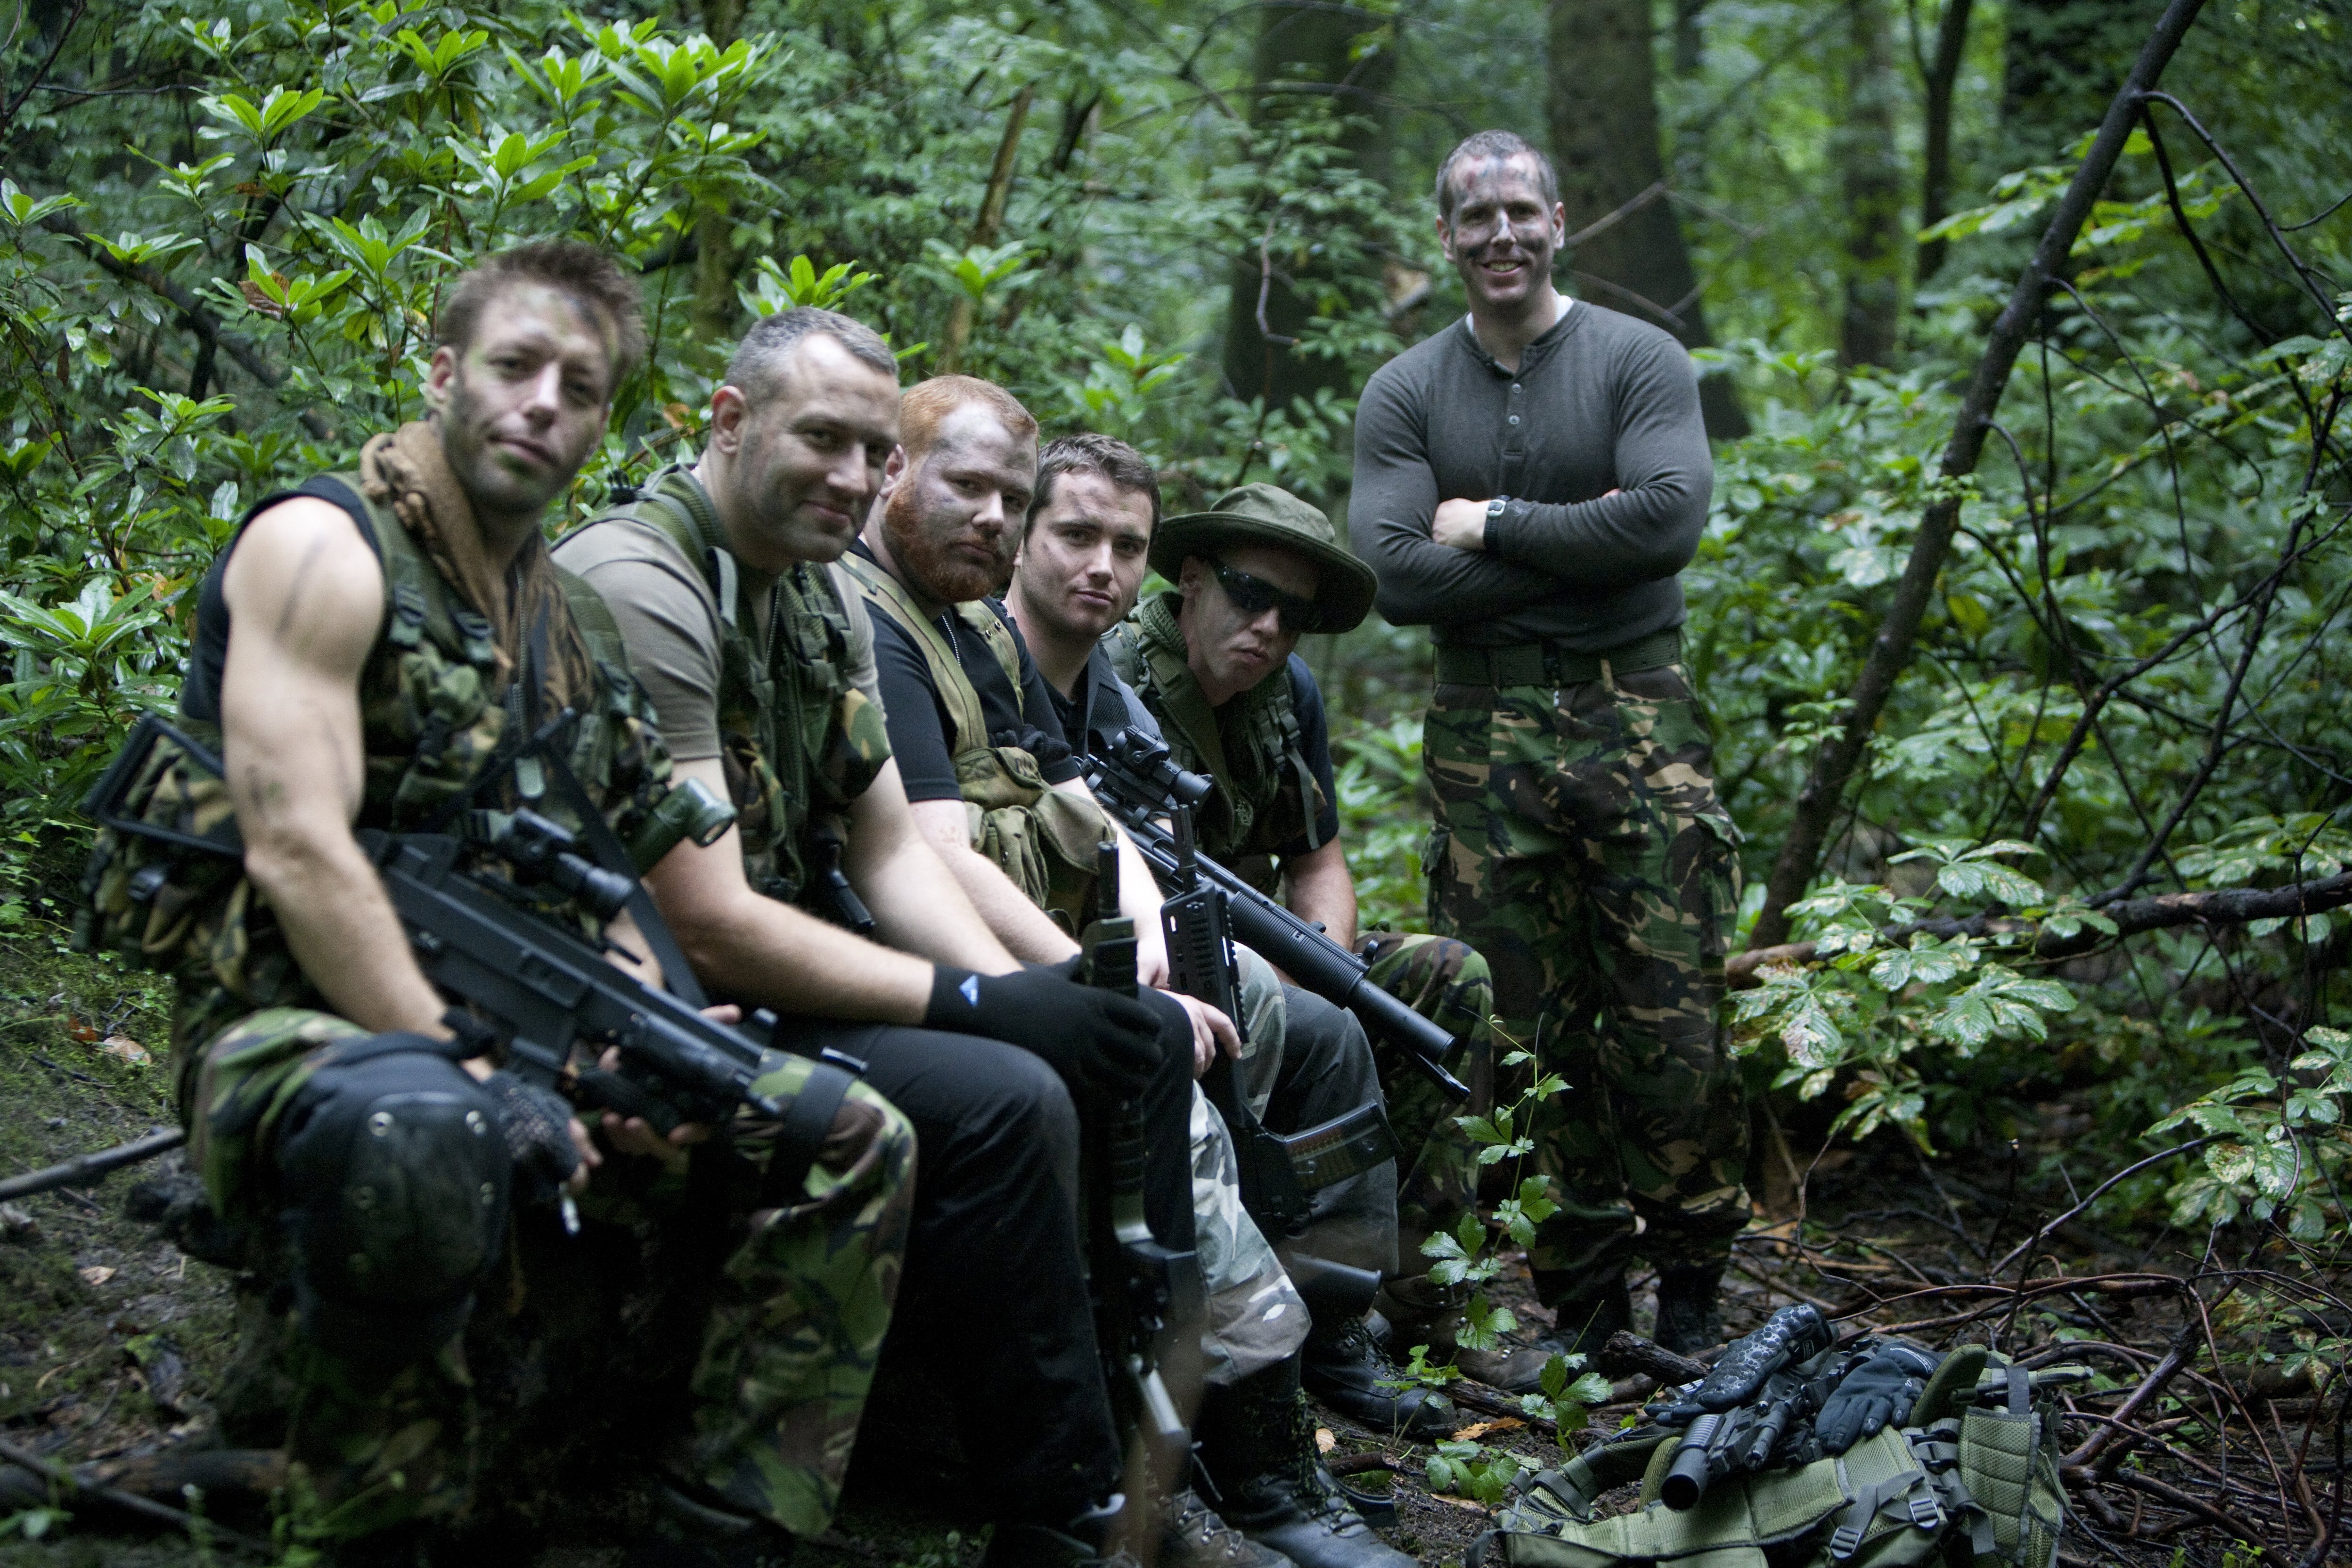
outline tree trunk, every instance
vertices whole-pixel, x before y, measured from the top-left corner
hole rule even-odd
[[[1708,0],[1676,0],[1674,37],[1674,70],[1678,79],[1697,75],[1704,63],[1704,36],[1702,16]]]
[[[1253,62],[1252,124],[1271,132],[1307,104],[1328,104],[1351,121],[1337,144],[1363,174],[1382,179],[1387,172],[1393,117],[1381,104],[1397,66],[1393,37],[1381,39],[1379,48],[1360,48],[1360,39],[1394,28],[1395,17],[1328,0],[1271,0],[1264,6]],[[1294,275],[1284,247],[1253,243],[1234,259],[1225,337],[1224,376],[1234,396],[1263,399],[1269,409],[1283,408],[1326,387],[1343,394],[1355,391],[1354,377],[1341,360],[1302,356],[1292,347],[1316,316],[1317,278]]]
[[[2003,10],[2006,25],[2001,111],[2004,170],[2062,161],[2068,147],[2093,127],[2086,118],[2090,104],[2103,103],[2112,95],[2160,7],[2158,0],[2009,0]]]
[[[1939,465],[1939,495],[1924,512],[1907,563],[1852,689],[1843,731],[1821,742],[1795,804],[1791,824],[1772,868],[1748,946],[1759,949],[1783,943],[1790,931],[1789,907],[1804,895],[1819,864],[1848,785],[1853,781],[1899,675],[1908,663],[1919,627],[1958,527],[1961,497],[1955,482],[1974,472],[2010,375],[2075,242],[2141,113],[2138,94],[2152,89],[2200,10],[2203,0],[2170,0],[2118,92],[2112,98],[2093,144],[2062,197],[1992,331],[1963,400]]]
[[[1938,20],[1935,55],[1927,66],[1924,82],[1924,151],[1919,228],[1930,228],[1948,216],[1953,174],[1951,135],[1955,87],[1965,52],[1973,0],[1946,0]],[[1941,268],[1948,242],[1938,239],[1920,244],[1915,266],[1915,289],[1924,285]]]
[[[1904,174],[1895,143],[1897,87],[1887,17],[1881,0],[1856,0],[1850,12],[1852,28],[1846,113],[1836,137],[1833,155],[1841,169],[1847,226],[1840,358],[1846,366],[1890,363],[1900,317]]]
[[[706,342],[720,342],[731,338],[739,306],[735,291],[736,258],[731,246],[732,223],[727,200],[717,196],[699,205],[693,223],[696,249],[691,316],[697,336]],[[736,40],[743,16],[743,0],[704,0],[702,14],[705,32],[719,47],[725,49]]]
[[[1549,133],[1570,235],[1586,229],[1661,187],[1565,258],[1579,293],[1605,307],[1633,314],[1671,331],[1687,348],[1710,344],[1698,283],[1673,205],[1665,199],[1655,93],[1654,34],[1649,0],[1549,0]],[[1745,435],[1749,428],[1731,383],[1717,375],[1700,383],[1708,434],[1723,438]]]

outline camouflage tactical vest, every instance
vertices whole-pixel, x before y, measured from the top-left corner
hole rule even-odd
[[[499,688],[492,627],[446,583],[389,506],[368,500],[356,473],[330,475],[366,513],[386,584],[384,621],[359,679],[365,779],[354,829],[451,831],[444,808],[460,801],[485,773],[505,764],[529,725],[523,680]],[[292,959],[264,896],[245,875],[241,860],[104,827],[85,874],[76,941],[87,949],[110,949],[173,976],[179,989],[173,1037],[184,1099],[196,1047],[238,1016],[267,1006],[325,1006]],[[570,765],[616,829],[641,855],[670,770],[610,614],[583,581],[558,570],[566,603],[596,667],[593,709],[571,729]],[[125,816],[196,839],[233,819],[226,787],[167,738],[156,742],[121,802]],[[508,777],[485,785],[469,805],[525,805],[574,826],[572,805],[554,793],[536,756],[521,756]],[[219,725],[182,715],[175,727],[218,756]]]
[[[798,563],[771,585],[763,647],[755,607],[707,492],[688,470],[672,466],[655,476],[634,503],[606,512],[588,527],[616,517],[636,520],[663,532],[700,569],[719,607],[721,625],[717,723],[728,789],[737,810],[747,880],[756,891],[832,918],[838,913],[817,894],[816,876],[841,849],[845,809],[869,786],[889,756],[882,713],[848,679],[849,622],[833,580],[822,564]]]
[[[965,805],[971,847],[998,866],[1029,899],[1073,931],[1094,913],[1088,907],[1097,867],[1097,849],[1114,837],[1106,816],[1092,801],[1049,786],[1034,754],[1018,745],[992,743],[978,693],[947,639],[898,582],[877,563],[854,552],[844,562],[871,606],[905,627],[921,650],[949,717],[948,744]],[[1018,649],[1007,626],[983,604],[976,601],[953,606],[960,622],[986,646],[1017,697],[1022,689]]]
[[[1175,614],[1181,595],[1171,589],[1143,602],[1136,615],[1107,634],[1113,668],[1160,721],[1173,759],[1181,767],[1212,776],[1217,785],[1193,812],[1200,850],[1273,897],[1278,879],[1272,858],[1281,847],[1304,837],[1313,848],[1324,796],[1304,755],[1302,733],[1286,665],[1216,710],[1210,707],[1189,667],[1188,648]]]

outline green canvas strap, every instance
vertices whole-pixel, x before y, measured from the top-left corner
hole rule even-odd
[[[876,562],[853,551],[841,561],[868,603],[904,626],[922,652],[950,722],[949,751],[960,764],[963,753],[988,747],[988,736],[978,694],[939,626],[927,616],[905,586]]]

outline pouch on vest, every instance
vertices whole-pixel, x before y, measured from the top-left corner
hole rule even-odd
[[[997,865],[1030,900],[1073,933],[1096,913],[1092,907],[1101,847],[1114,841],[1107,817],[1096,803],[1048,786],[1033,754],[1022,748],[1009,745],[969,750],[955,757],[960,790],[965,804],[969,841],[975,851]]]
[[[74,921],[74,945],[81,952],[118,952],[152,969],[171,971],[184,958],[210,949],[214,922],[205,920],[243,874],[242,846],[218,758],[218,727],[184,718],[173,721],[150,712],[134,724],[121,752],[84,799],[82,810],[101,826],[81,880],[82,901]]]

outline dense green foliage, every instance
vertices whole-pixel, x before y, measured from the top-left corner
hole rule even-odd
[[[165,8],[52,0],[23,8],[0,61],[0,628],[14,662],[0,695],[0,794],[13,901],[65,900],[82,837],[70,807],[131,713],[172,697],[198,578],[247,506],[411,414],[437,295],[467,259],[522,237],[574,232],[641,268],[656,351],[555,525],[694,440],[705,395],[741,325],[790,301],[837,302],[885,329],[916,374],[951,366],[1003,380],[1055,430],[1108,429],[1148,448],[1181,499],[1260,476],[1345,506],[1351,390],[1374,365],[1462,309],[1429,233],[1428,174],[1462,131],[1507,122],[1542,141],[1548,77],[1580,68],[1500,0],[1446,0],[1353,12],[1346,60],[1381,86],[1372,112],[1268,53],[1279,17],[1171,0],[1014,1],[987,13],[897,0],[711,1],[699,11],[207,0]],[[2165,80],[2218,145],[2161,106],[2126,157],[2011,385],[1926,626],[1797,935],[1824,944],[1738,1003],[1759,1081],[1838,1104],[1857,1135],[1891,1121],[1929,1146],[2006,1136],[2011,1104],[2068,1092],[2098,1110],[2105,1162],[2191,1100],[2208,1164],[2136,1176],[2112,1201],[2145,1205],[2169,1186],[2182,1222],[2274,1212],[2305,1241],[2340,1231],[2343,920],[2156,931],[2050,970],[1983,934],[1885,939],[1888,922],[1988,911],[2096,925],[2102,896],[2315,879],[2352,862],[2340,625],[2351,583],[2343,443],[2352,207],[2315,218],[2342,192],[2352,17],[2345,5],[2216,0]],[[1720,777],[1760,881],[1818,737],[1835,721],[1906,554],[1977,348],[2152,10],[2119,0],[1979,5],[1952,82],[1953,184],[1932,277],[1904,228],[1900,331],[1885,363],[1841,363],[1866,275],[1851,222],[1870,166],[1893,169],[1910,220],[1937,18],[1919,6],[1683,0],[1659,8],[1657,97],[1666,172],[1719,345],[1701,357],[1737,385],[1755,434],[1718,446],[1715,521],[1687,584],[1695,661],[1721,725]],[[1379,626],[1310,648],[1340,718],[1351,847],[1371,914],[1417,921],[1423,633]],[[1287,299],[1310,388],[1275,406],[1222,350],[1254,296]],[[2057,87],[2020,63],[2071,12],[2100,17]]]

